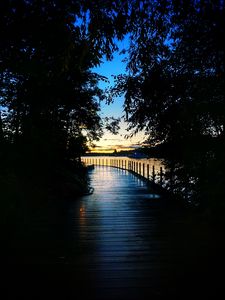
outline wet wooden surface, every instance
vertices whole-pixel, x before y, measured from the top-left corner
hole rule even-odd
[[[209,260],[211,248],[208,239],[197,242],[198,237],[190,236],[189,228],[185,227],[183,223],[186,213],[180,208],[148,190],[145,182],[126,171],[105,167],[97,167],[91,173],[91,184],[95,189],[92,195],[83,197],[80,201],[71,206],[68,219],[71,223],[72,231],[69,240],[73,242],[70,245],[71,252],[67,259],[68,264],[74,269],[76,274],[82,274],[76,277],[84,289],[89,288],[93,296],[99,299],[145,299],[177,296],[185,290],[188,298],[195,290],[195,294],[204,294],[202,289],[206,290],[205,272],[210,270],[211,265]],[[186,298],[184,293],[181,299]]]
[[[145,182],[126,171],[107,167],[96,167],[90,174],[91,184],[94,188],[94,193],[69,203],[65,216],[66,224],[62,222],[61,233],[58,237],[57,246],[60,250],[54,259],[50,258],[51,254],[40,262],[17,266],[16,270],[8,268],[8,281],[17,282],[18,295],[22,293],[27,296],[28,291],[32,288],[32,299],[81,299],[85,298],[92,299],[165,299],[170,296],[179,299],[201,299],[201,297],[216,297],[223,289],[219,276],[221,260],[218,253],[217,244],[212,244],[208,235],[199,239],[199,235],[195,228],[183,223],[187,218],[186,213],[174,203],[169,202],[148,190]]]

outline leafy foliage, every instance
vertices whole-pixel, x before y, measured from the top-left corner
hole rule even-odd
[[[127,62],[128,75],[119,75],[116,79],[116,85],[111,92],[115,95],[125,92],[125,101],[124,108],[129,127],[135,133],[142,129],[149,135],[149,142],[153,145],[164,145],[164,155],[167,159],[169,169],[173,170],[174,183],[173,188],[176,193],[181,194],[193,203],[204,205],[217,199],[222,204],[224,180],[224,160],[222,156],[225,146],[224,142],[225,106],[223,86],[224,86],[224,47],[222,43],[224,13],[224,1],[134,1],[130,16],[131,40]],[[214,185],[215,178],[218,184]]]
[[[32,216],[35,211],[47,214],[50,221],[52,214],[52,205],[47,208],[49,201],[56,207],[57,200],[75,197],[84,191],[88,184],[85,172],[80,163],[79,158],[87,150],[87,144],[101,136],[103,123],[99,115],[100,103],[104,98],[103,92],[98,86],[98,81],[105,78],[93,72],[92,68],[100,64],[103,55],[110,59],[113,51],[116,47],[114,37],[121,38],[126,29],[117,24],[118,10],[125,11],[121,1],[114,2],[66,0],[62,1],[26,0],[0,1],[0,108],[1,112],[0,121],[0,183],[2,200],[1,205],[2,222],[10,224],[23,223]],[[115,12],[112,10],[116,2]]]
[[[10,142],[18,142],[30,144],[33,151],[38,148],[42,151],[55,153],[60,156],[66,151],[68,138],[74,134],[82,134],[81,127],[90,130],[95,123],[95,130],[100,128],[100,119],[97,114],[99,107],[95,97],[102,94],[96,85],[98,78],[97,74],[92,74],[89,70],[94,64],[95,57],[87,50],[86,38],[81,32],[79,27],[72,27],[75,18],[69,18],[65,6],[58,7],[54,4],[46,4],[42,1],[36,1],[28,2],[21,1],[17,2],[9,2],[5,8],[2,20],[6,19],[2,25],[1,40],[3,44],[1,55],[1,88],[2,94],[1,105],[7,108],[7,114],[6,123],[10,123]]]
[[[127,61],[127,73],[116,77],[116,85],[112,90],[112,96],[125,93],[124,111],[131,131],[145,130],[151,144],[162,145],[169,168],[173,170],[174,182],[173,188],[194,203],[212,202],[215,197],[223,198],[224,173],[219,166],[224,164],[223,152],[225,147],[224,139],[225,107],[223,87],[224,83],[224,47],[221,38],[224,34],[224,1],[172,0],[161,1],[135,0],[96,1],[72,0],[58,1],[26,0],[0,2],[0,105],[2,111],[0,121],[0,143],[11,145],[14,153],[23,157],[28,161],[37,159],[54,162],[79,156],[85,151],[87,142],[101,137],[103,123],[99,115],[99,102],[106,97],[98,86],[98,80],[104,78],[92,72],[92,68],[100,64],[103,56],[112,59],[113,51],[117,50],[116,40],[121,40],[127,33],[130,37]],[[118,128],[118,120],[106,120],[106,127],[115,132]]]

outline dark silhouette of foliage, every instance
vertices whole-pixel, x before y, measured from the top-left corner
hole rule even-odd
[[[99,64],[104,54],[110,59],[112,55],[112,51],[116,49],[114,37],[121,38],[126,30],[124,26],[117,22],[120,15],[126,9],[119,0],[114,3],[93,1],[54,1],[48,2],[40,0],[28,1],[20,1],[3,1],[0,8],[0,39],[1,43],[0,60],[0,72],[1,76],[0,85],[1,95],[0,104],[7,109],[8,139],[14,143],[30,145],[32,153],[36,148],[39,154],[52,153],[59,157],[65,157],[68,141],[75,136],[85,134],[88,140],[98,139],[101,134],[101,121],[98,114],[99,108],[99,101],[104,98],[102,91],[97,86],[98,80],[104,78],[92,72],[91,68]]]
[[[105,78],[92,72],[92,68],[100,64],[103,57],[112,58],[113,51],[118,50],[116,42],[128,34],[130,38],[127,60],[127,74],[116,76],[116,85],[112,90],[112,95],[125,94],[124,112],[131,131],[145,130],[151,145],[159,145],[170,170],[173,170],[173,191],[182,195],[190,202],[197,204],[214,203],[214,198],[221,199],[220,207],[224,207],[224,151],[225,147],[224,138],[225,109],[223,88],[224,84],[224,47],[222,42],[224,13],[224,1],[185,1],[179,0],[165,1],[131,0],[102,1],[68,0],[62,1],[26,0],[8,1],[0,2],[0,101],[1,111],[0,126],[1,160],[11,173],[20,170],[17,174],[31,174],[35,169],[39,177],[46,170],[46,177],[51,178],[54,169],[58,177],[65,171],[64,167],[72,159],[78,159],[85,152],[88,143],[101,137],[103,122],[99,114],[99,102],[105,98],[103,91],[98,87],[98,81]],[[119,124],[116,119],[107,119],[105,127],[116,133]]]
[[[119,124],[120,122],[120,118],[109,117],[105,117],[104,119],[105,125],[106,130],[107,130],[113,134],[117,134],[120,128]]]
[[[29,231],[29,225],[36,212],[48,215],[50,222],[54,216],[55,206],[61,210],[62,206],[57,204],[59,201],[76,197],[86,191],[88,184],[86,173],[79,160],[81,155],[87,150],[87,144],[101,136],[103,123],[99,115],[100,103],[104,98],[103,92],[98,86],[98,81],[106,78],[92,72],[92,68],[100,64],[104,55],[109,59],[116,48],[114,37],[121,38],[126,31],[125,27],[118,23],[118,11],[122,12],[126,10],[121,1],[82,1],[68,0],[62,1],[26,0],[11,1],[0,1],[0,108],[2,112],[0,120],[0,167],[1,209],[1,221],[8,224],[8,234],[6,231],[6,240],[15,231],[25,232]],[[15,224],[19,224],[18,231]]]
[[[92,123],[98,124],[100,119],[97,115],[98,105],[94,99],[95,95],[100,93],[96,86],[97,76],[88,71],[93,64],[93,59],[89,52],[83,55],[85,44],[85,37],[75,28],[69,28],[72,24],[72,19],[65,21],[66,11],[40,1],[34,1],[30,2],[18,1],[6,7],[5,16],[11,16],[1,27],[6,36],[1,38],[3,45],[1,53],[2,62],[1,69],[2,79],[1,84],[3,95],[1,104],[9,109],[7,120],[10,125],[12,142],[30,145],[32,151],[37,149],[40,155],[44,152],[61,155],[65,152],[68,138],[74,131],[81,133],[81,126],[90,128]],[[93,122],[89,110],[93,112]]]
[[[169,168],[173,170],[173,191],[187,198],[192,203],[205,205],[209,202],[214,206],[214,200],[224,208],[224,159],[222,154],[225,148],[224,139],[225,104],[223,87],[224,83],[224,46],[221,39],[224,34],[224,1],[134,1],[130,16],[131,36],[131,44],[128,52],[127,67],[128,74],[116,76],[116,87],[111,90],[114,95],[125,93],[125,100],[124,109],[126,119],[129,123],[129,129],[135,133],[143,129],[149,136],[149,143],[153,145],[164,144],[164,156],[167,160]],[[214,184],[216,178],[217,185]]]
[[[86,152],[88,144],[100,138],[104,127],[115,134],[119,128],[119,119],[112,118],[100,119],[100,101],[110,102],[114,95],[125,94],[124,113],[132,135],[143,129],[148,137],[145,145],[152,144],[151,148],[138,149],[137,153],[165,159],[168,167],[168,189],[191,204],[200,208],[224,222],[225,206],[225,159],[224,152],[225,148],[224,127],[225,123],[224,80],[224,48],[223,44],[224,0],[113,0],[1,0],[0,5],[0,210],[3,269],[8,296],[13,294],[31,297],[35,291],[35,297],[50,298],[55,295],[65,298],[77,297],[87,286],[95,299],[99,281],[93,280],[93,270],[89,268],[96,253],[88,246],[95,247],[95,237],[91,236],[92,243],[81,245],[85,225],[89,236],[91,225],[101,227],[101,215],[94,199],[90,213],[96,220],[89,222],[85,207],[70,206],[70,200],[75,200],[78,196],[90,193],[87,171],[81,163],[80,156]],[[175,265],[166,262],[164,275],[179,273],[175,266],[181,263],[187,265],[193,257],[195,262],[201,257],[201,262],[194,271],[192,261],[187,276],[181,276],[181,287],[167,285],[171,295],[180,295],[187,286],[185,279],[195,278],[188,284],[197,287],[201,296],[206,276],[216,273],[207,266],[221,264],[224,251],[224,234],[221,230],[213,231],[211,226],[196,226],[177,205],[175,212],[170,213],[176,201],[168,203],[164,198],[158,204],[155,198],[145,197],[148,204],[154,208],[151,214],[147,208],[143,223],[146,229],[148,216],[154,223],[149,236],[153,238],[153,244],[159,241],[165,251],[169,250],[175,259]],[[101,64],[103,58],[112,59],[114,50],[118,50],[117,41],[122,40],[125,35],[130,36],[129,50],[123,49],[122,53],[127,55],[127,73],[115,77],[116,83],[108,100],[98,85],[99,80],[108,80],[93,72],[93,68]],[[162,278],[160,263],[155,283],[151,292],[152,297],[167,294],[157,289]],[[137,157],[135,151],[115,152],[110,157],[126,154]],[[219,290],[220,282],[211,285],[213,293]],[[199,287],[198,278],[207,269]],[[212,244],[206,251],[200,252],[208,243]],[[165,235],[165,229],[170,233],[164,240],[160,237]],[[136,293],[141,282],[134,288],[130,289]],[[76,244],[76,238],[81,232],[81,239]],[[137,211],[130,207],[135,219]],[[155,226],[157,215],[160,219],[159,225]],[[164,203],[169,213],[164,214]],[[89,253],[81,253],[83,248]],[[206,279],[211,284],[211,276]],[[191,288],[188,296],[195,290]],[[205,260],[210,257],[210,264]],[[183,252],[186,258],[181,259]]]

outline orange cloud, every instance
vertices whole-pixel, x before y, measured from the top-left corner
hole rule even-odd
[[[120,145],[115,145],[99,146],[95,146],[94,148],[90,148],[89,154],[90,153],[112,153],[116,150],[117,152],[122,151],[127,151],[135,149],[141,146],[136,144],[134,145],[130,145],[126,146]]]

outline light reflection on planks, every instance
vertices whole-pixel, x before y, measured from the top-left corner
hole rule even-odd
[[[83,285],[89,285],[97,299],[137,299],[145,293],[146,297],[167,294],[169,274],[174,262],[170,260],[179,254],[168,252],[168,245],[169,241],[167,227],[159,225],[164,213],[165,200],[154,194],[149,192],[145,183],[127,171],[104,167],[96,167],[90,174],[91,184],[95,189],[92,195],[82,197],[79,202],[74,204],[70,210],[70,215],[72,228],[70,248],[71,252],[67,262],[77,273],[84,274],[83,278],[76,279]]]

